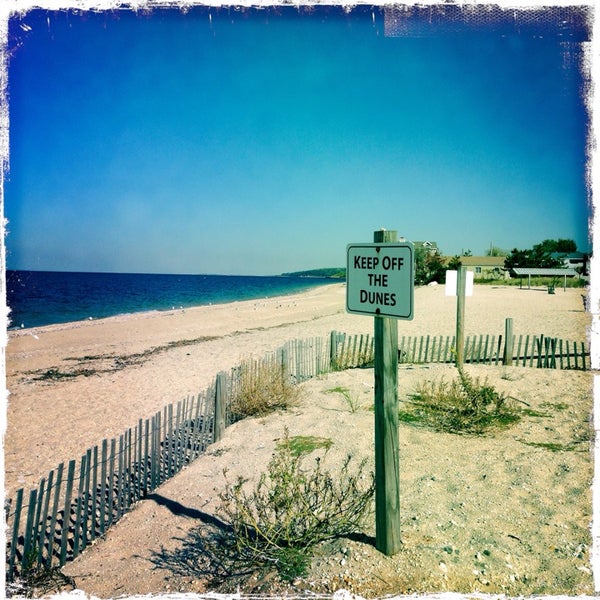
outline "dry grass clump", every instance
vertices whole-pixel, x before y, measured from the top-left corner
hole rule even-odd
[[[300,394],[300,389],[291,380],[286,370],[281,364],[274,361],[247,361],[239,367],[229,410],[232,421],[237,421],[247,417],[260,416],[266,415],[277,410],[285,410],[297,404]]]

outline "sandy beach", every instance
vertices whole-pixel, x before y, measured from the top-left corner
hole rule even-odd
[[[408,491],[405,518],[406,546],[402,564],[376,556],[371,546],[337,548],[354,558],[314,564],[330,582],[314,589],[328,592],[333,584],[367,595],[412,591],[454,590],[458,587],[512,593],[592,592],[589,556],[590,485],[592,472],[588,430],[592,404],[590,373],[478,366],[471,371],[533,407],[555,407],[547,420],[528,420],[494,438],[471,439],[403,428],[401,447],[402,478]],[[7,497],[20,487],[29,489],[60,462],[80,456],[86,449],[120,433],[168,404],[206,389],[218,371],[228,370],[249,356],[259,357],[291,339],[326,336],[333,330],[349,333],[372,333],[374,319],[345,313],[345,285],[336,283],[296,295],[157,313],[148,313],[9,332],[7,352],[7,385],[9,392],[5,446]],[[228,429],[221,444],[157,491],[192,509],[213,510],[223,467],[248,477],[263,470],[285,425],[293,436],[316,428],[335,441],[330,461],[348,451],[372,455],[372,413],[367,409],[352,413],[327,390],[346,385],[366,408],[372,400],[372,371],[362,369],[338,373],[303,384],[303,404],[292,414],[278,414],[259,421],[241,422]],[[161,591],[204,591],[202,580],[152,566],[151,557],[165,548],[177,548],[177,540],[198,523],[145,500],[65,570],[82,590],[104,598]],[[505,318],[513,318],[513,333],[554,336],[574,341],[585,341],[589,324],[580,289],[557,289],[556,294],[505,286],[475,286],[474,295],[466,300],[465,334],[503,334]],[[456,299],[445,296],[443,285],[415,289],[415,319],[399,322],[399,335],[454,335]],[[402,368],[398,391],[402,400],[421,379],[452,375],[452,367]],[[556,453],[522,444],[522,440],[545,440],[548,435],[564,441],[582,440],[576,451]],[[540,546],[554,541],[549,563]],[[409,572],[422,573],[413,586],[405,580]],[[501,543],[493,536],[497,524],[504,524]],[[547,570],[550,575],[536,587],[536,577]],[[481,486],[482,480],[494,480],[494,486]]]

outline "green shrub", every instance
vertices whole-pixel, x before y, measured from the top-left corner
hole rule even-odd
[[[357,395],[351,393],[349,389],[345,387],[337,386],[337,387],[326,390],[326,393],[339,393],[343,397],[347,404],[348,408],[351,413],[356,413],[360,408],[360,401]]]
[[[295,436],[291,438],[287,436],[280,440],[277,441],[277,449],[280,449],[285,446],[293,455],[298,456],[306,455],[318,449],[322,449],[329,450],[333,444],[333,442],[330,438],[326,438],[314,436]]]
[[[275,569],[283,580],[290,581],[305,574],[309,566],[314,547],[324,541],[346,536],[360,531],[364,520],[371,510],[374,491],[374,477],[365,475],[365,461],[361,462],[355,472],[350,469],[352,459],[349,455],[335,476],[323,469],[321,458],[316,458],[312,469],[305,468],[304,463],[308,453],[296,451],[291,443],[281,443],[269,463],[268,468],[251,491],[245,489],[246,481],[241,477],[232,483],[228,482],[225,491],[220,494],[221,503],[219,515],[231,527],[221,537],[215,547],[221,565],[228,565],[227,572],[267,572]],[[287,431],[284,440],[289,440]]]
[[[442,380],[438,382],[424,382],[419,384],[415,393],[410,396],[410,410],[400,412],[400,421],[427,426],[437,431],[456,433],[481,434],[493,428],[504,428],[520,420],[519,411],[509,397],[497,391],[485,381],[482,384],[478,378],[474,379],[459,367],[458,372],[459,377],[449,382]]]

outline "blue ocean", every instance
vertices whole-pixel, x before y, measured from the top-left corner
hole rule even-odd
[[[297,293],[317,286],[339,282],[328,278],[269,276],[177,275],[24,271],[7,270],[6,275],[7,302],[11,311],[9,315],[9,328],[27,328],[90,319],[98,319],[123,314],[147,311],[162,311],[171,309],[255,299]]]

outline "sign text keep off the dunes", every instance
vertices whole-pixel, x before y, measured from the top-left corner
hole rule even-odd
[[[414,279],[414,261],[413,246],[410,242],[392,243],[353,244],[347,245],[347,311],[351,313],[390,317],[408,320],[413,319]]]

